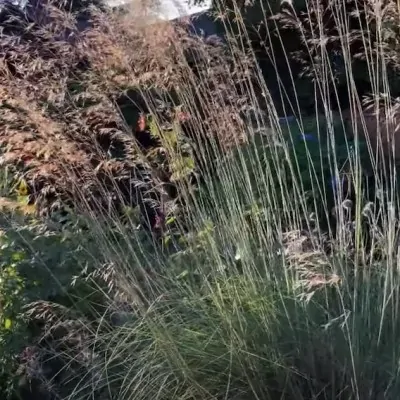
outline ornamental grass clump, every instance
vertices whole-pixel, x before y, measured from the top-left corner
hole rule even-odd
[[[121,129],[126,153],[118,163],[142,162],[153,176],[161,176],[161,162],[156,165],[153,150],[130,140],[139,132],[162,148],[167,173],[179,190],[179,203],[165,195],[153,200],[163,207],[163,216],[157,215],[157,235],[146,235],[133,212],[119,219],[112,208],[92,207],[106,197],[111,205],[123,194],[118,182],[123,171],[109,177],[114,196],[104,196],[104,183],[92,174],[93,163],[100,170],[97,152],[90,163],[62,161],[63,169],[88,168],[83,176],[102,189],[89,201],[83,180],[73,184],[79,212],[85,220],[84,236],[96,242],[96,252],[88,247],[87,257],[93,262],[73,276],[73,283],[86,282],[99,297],[86,302],[86,317],[56,314],[70,324],[77,335],[59,335],[60,348],[50,341],[51,357],[63,359],[63,370],[76,371],[68,398],[168,400],[199,399],[396,399],[399,388],[399,319],[398,234],[399,206],[396,157],[392,157],[397,135],[380,125],[392,126],[394,102],[386,62],[394,43],[383,34],[385,13],[377,13],[372,36],[366,28],[372,24],[369,13],[354,14],[359,2],[352,3],[351,17],[362,21],[355,29],[342,19],[348,3],[307,2],[307,8],[299,12],[289,4],[290,21],[264,13],[263,25],[272,28],[265,32],[265,52],[277,81],[273,92],[257,61],[254,40],[239,4],[233,4],[229,19],[224,13],[223,4],[214,4],[227,34],[224,41],[193,37],[179,24],[135,25],[132,12],[93,11],[93,23],[76,47],[79,57],[85,55],[84,82],[111,107],[126,104],[111,129]],[[70,140],[77,150],[60,149],[60,156],[89,154],[90,132],[98,132],[109,114],[104,111],[86,131],[75,118],[80,133]],[[286,51],[279,61],[273,44],[286,42],[286,30],[294,29],[308,58],[299,76],[293,68],[300,56]],[[353,61],[356,57],[367,67],[370,94],[357,88]],[[28,132],[40,139],[64,132],[67,125],[46,125],[49,130],[28,128]],[[297,77],[309,78],[310,104],[302,105]],[[328,51],[331,44],[342,53],[341,82]],[[364,119],[362,94],[370,98],[377,126]],[[354,34],[366,43],[362,58],[347,42]],[[138,126],[130,131],[128,109],[137,103]],[[111,146],[101,153],[111,165],[117,162]],[[165,189],[165,180],[154,178],[149,191]],[[144,187],[143,198],[149,192],[135,173],[132,188]],[[345,81],[347,103],[341,107],[340,85]],[[340,31],[332,44],[325,34],[330,28]],[[291,76],[283,76],[277,62],[285,64]],[[335,29],[326,19],[327,14],[339,23]],[[36,304],[37,311],[49,304]],[[38,348],[47,349],[39,340]]]

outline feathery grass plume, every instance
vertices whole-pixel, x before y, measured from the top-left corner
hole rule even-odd
[[[96,265],[74,279],[94,283],[104,303],[85,322],[77,321],[70,336],[61,336],[62,350],[50,341],[51,353],[64,360],[80,378],[68,395],[72,400],[100,396],[112,399],[175,400],[192,399],[395,399],[399,390],[399,352],[398,201],[396,153],[397,111],[389,80],[397,42],[384,32],[397,29],[386,22],[398,15],[393,3],[334,2],[311,0],[300,10],[294,2],[277,16],[261,1],[260,25],[265,25],[263,43],[258,44],[246,21],[244,5],[230,2],[230,16],[225,15],[224,2],[214,4],[226,33],[224,43],[191,36],[181,25],[135,23],[134,12],[92,11],[91,27],[79,35],[68,56],[61,50],[53,61],[43,46],[33,52],[29,39],[12,63],[34,70],[36,54],[48,68],[46,78],[60,95],[51,97],[41,72],[20,76],[8,66],[4,87],[9,99],[4,111],[4,146],[13,145],[5,153],[15,165],[26,147],[13,142],[7,132],[28,130],[30,147],[64,143],[49,160],[69,197],[78,203],[77,209],[87,218],[88,234],[97,242],[98,254],[87,255]],[[201,167],[202,184],[197,192],[190,190],[187,173],[177,184],[183,199],[177,219],[175,203],[162,193],[163,187],[150,149],[140,152],[127,113],[117,107],[130,99],[139,118],[139,133],[147,132],[164,150],[169,179],[183,169],[184,150],[175,143],[187,138]],[[133,187],[136,195],[167,208],[157,239],[143,233],[134,214],[121,221],[115,207]],[[123,142],[124,157],[111,156],[110,140],[104,150],[100,133]],[[371,116],[362,100],[360,80],[369,84]],[[255,51],[263,50],[272,79],[264,76]],[[359,59],[367,75],[360,79],[353,60]],[[62,112],[46,104],[50,98],[63,105]],[[50,321],[50,329],[72,320],[68,314],[58,323]],[[140,174],[134,170],[140,161],[144,166]],[[78,88],[65,90],[71,82],[78,83]],[[183,111],[185,121],[172,118]],[[37,302],[37,312],[49,305]],[[65,58],[62,69],[53,66]],[[37,148],[31,158],[37,163]],[[43,40],[38,31],[34,40]],[[84,348],[86,357],[77,357]]]
[[[321,56],[321,73],[313,76],[319,104],[318,112],[323,114],[325,123],[318,119],[309,133],[304,116],[280,128],[274,111],[267,114],[270,121],[257,120],[264,135],[257,134],[245,147],[239,147],[218,160],[218,168],[190,210],[193,234],[184,234],[176,254],[145,255],[150,263],[147,283],[138,284],[133,265],[144,265],[146,261],[126,262],[119,274],[133,283],[122,285],[129,300],[130,287],[147,287],[144,300],[123,327],[109,330],[113,340],[103,370],[115,372],[119,398],[260,398],[394,398],[398,386],[395,344],[398,323],[395,315],[398,287],[396,269],[397,249],[397,189],[393,186],[379,197],[381,166],[373,162],[374,191],[372,201],[376,204],[367,207],[362,178],[361,160],[363,156],[359,132],[348,137],[342,133],[345,127],[340,113],[333,113],[329,101],[337,86],[324,48],[316,47]],[[345,171],[347,184],[352,186],[351,199],[346,198],[342,184],[330,190],[328,181],[333,176],[342,176]],[[335,207],[335,230],[325,229],[321,222],[332,201]],[[346,64],[352,110],[361,105],[353,86],[351,64]],[[257,110],[258,105],[251,79],[245,79],[241,84]],[[241,15],[236,14],[238,25],[243,28],[243,36],[228,38],[230,47],[247,39]],[[299,230],[306,233],[307,245],[294,243]],[[258,74],[259,84],[268,99],[268,88],[263,83],[263,77]],[[297,131],[302,135],[302,151],[298,150]],[[323,34],[316,32],[316,43],[323,44]],[[376,250],[382,245],[389,252],[384,255]],[[310,136],[321,144],[314,148]],[[378,155],[374,147],[368,146],[373,155]],[[202,81],[205,92],[210,84]],[[313,44],[305,40],[306,49]],[[140,256],[136,248],[133,259]],[[339,136],[344,146],[338,147]],[[244,129],[256,129],[248,125]]]
[[[157,157],[144,155],[138,147],[133,126],[128,126],[122,117],[116,100],[128,86],[112,86],[96,67],[96,60],[89,57],[88,45],[96,46],[95,16],[105,12],[98,9],[72,12],[48,4],[41,9],[50,18],[42,20],[32,16],[26,20],[10,15],[14,23],[6,28],[2,39],[2,50],[4,63],[2,71],[2,108],[3,130],[1,137],[4,164],[11,164],[19,167],[19,177],[27,184],[31,202],[35,203],[42,214],[49,214],[65,205],[79,210],[79,201],[103,211],[112,208],[120,211],[125,206],[141,206],[143,211],[149,211],[142,203],[159,201],[165,192],[163,185],[168,184],[172,173],[166,165],[163,172],[153,166]],[[84,11],[88,23],[85,29],[80,29],[78,21]],[[162,146],[158,141],[153,151],[160,152]],[[102,42],[103,62],[107,47]],[[86,31],[93,25],[91,35]],[[119,58],[112,54],[114,60]]]

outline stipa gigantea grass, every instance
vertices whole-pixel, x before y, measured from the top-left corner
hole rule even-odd
[[[212,226],[192,241],[194,247],[175,256],[172,262],[164,259],[162,254],[150,256],[148,250],[141,252],[141,244],[127,240],[129,252],[121,252],[102,233],[105,226],[98,224],[99,236],[121,275],[120,287],[129,293],[137,285],[133,265],[154,267],[153,273],[147,282],[151,289],[144,293],[146,306],[138,311],[133,323],[111,331],[111,350],[106,352],[106,384],[121,386],[116,398],[276,398],[393,398],[397,386],[396,313],[398,286],[396,270],[396,212],[394,207],[385,207],[385,201],[370,214],[373,246],[381,246],[386,255],[378,262],[366,255],[361,238],[361,196],[355,199],[355,216],[345,215],[339,193],[335,200],[338,210],[336,237],[329,237],[330,253],[325,246],[323,232],[312,232],[308,238],[295,233],[302,227],[313,225],[309,217],[316,206],[305,201],[306,195],[296,172],[296,161],[289,158],[287,144],[281,141],[282,153],[273,147],[271,160],[261,160],[258,152],[250,151],[250,164],[240,149],[237,158],[218,164],[218,182],[208,182],[208,202],[196,206],[191,215],[194,230],[198,230],[207,219],[212,221]],[[282,170],[282,156],[290,167],[294,188],[288,187],[286,180],[278,174],[278,184],[270,178],[270,171]],[[276,120],[265,128],[270,135],[264,141],[269,148],[283,137]],[[313,189],[327,195],[327,189],[319,187],[325,182],[315,182],[315,166],[307,165]],[[318,136],[327,135],[334,142],[332,113],[326,108],[328,123],[327,132],[317,132]],[[351,169],[359,189],[357,148]],[[332,153],[332,175],[339,170]],[[250,225],[247,218],[249,205],[254,221]],[[393,189],[389,197],[396,196]],[[205,91],[209,82],[204,82]]]
[[[305,144],[302,161],[292,151],[294,143],[280,126],[263,77],[258,69],[249,70],[254,55],[243,47],[249,39],[242,17],[236,8],[238,37],[228,32],[228,54],[215,53],[204,43],[194,41],[192,64],[199,69],[197,74],[187,65],[185,37],[173,42],[172,56],[163,52],[154,64],[162,70],[171,63],[173,72],[179,71],[178,99],[192,116],[193,138],[202,138],[207,130],[232,144],[222,156],[213,135],[207,148],[198,147],[199,156],[207,162],[216,157],[217,167],[209,174],[205,173],[205,193],[196,198],[185,191],[189,232],[182,232],[181,250],[169,256],[151,240],[145,241],[134,225],[123,226],[109,214],[102,219],[88,211],[92,234],[99,243],[100,258],[107,260],[108,268],[97,270],[109,283],[110,308],[119,309],[121,301],[129,305],[123,325],[110,326],[106,312],[90,345],[105,359],[101,372],[96,364],[96,382],[85,377],[69,398],[86,398],[85,390],[93,384],[93,392],[103,388],[109,398],[125,399],[310,399],[352,398],[359,399],[395,398],[398,387],[398,349],[397,198],[394,169],[388,170],[392,183],[385,192],[378,163],[373,163],[377,191],[382,190],[381,199],[365,208],[361,194],[360,150],[357,141],[361,134],[356,130],[353,154],[348,144],[349,168],[356,195],[346,204],[340,190],[332,196],[336,210],[336,227],[324,232],[318,220],[330,214],[328,181],[318,173],[321,163],[328,162],[331,176],[338,175],[342,166],[335,151],[337,130],[328,96],[333,78],[324,46],[317,48],[323,61],[316,77],[316,86],[326,124],[317,125],[315,136],[331,150],[327,158],[312,153],[311,145]],[[109,44],[111,58],[119,54],[125,82],[137,82],[137,75],[125,55],[122,38],[95,31],[92,36]],[[355,92],[348,44],[342,42],[353,117],[359,110],[360,104]],[[243,92],[256,117],[242,125],[235,122],[232,113],[240,108]],[[100,63],[92,62],[106,87],[120,84],[121,80],[108,79]],[[369,61],[371,80],[387,82],[384,71],[375,72],[376,61]],[[335,16],[345,39],[347,30],[342,8],[338,7]],[[256,94],[259,87],[264,94],[266,112],[260,113],[260,101]],[[149,109],[158,117],[153,99],[144,93]],[[372,60],[376,53],[366,45],[366,59]],[[298,118],[299,130],[305,134],[304,119]],[[217,65],[207,65],[210,53],[217,61]],[[369,247],[364,247],[364,233],[368,229]],[[142,58],[151,58],[144,44]],[[369,143],[370,154],[377,155],[373,143]],[[246,146],[237,148],[243,137],[248,141]],[[96,48],[93,44],[91,57],[96,60]],[[365,229],[363,215],[371,221]],[[384,54],[378,54],[378,63],[384,61]],[[321,32],[315,32],[316,38],[321,39]],[[255,129],[263,131],[264,135],[256,134]],[[380,250],[380,259],[373,257]]]
[[[233,398],[239,396],[246,398],[273,398],[276,390],[281,398],[393,398],[397,385],[395,333],[397,329],[395,306],[398,289],[394,245],[397,235],[395,207],[377,203],[370,229],[374,245],[382,244],[387,254],[379,262],[367,256],[362,240],[362,219],[362,196],[354,198],[355,213],[347,216],[340,193],[334,198],[338,210],[335,236],[329,238],[330,252],[323,246],[324,232],[315,232],[294,245],[291,240],[283,246],[286,231],[299,240],[295,232],[312,224],[309,217],[316,204],[305,202],[306,194],[298,177],[296,160],[290,160],[287,144],[283,141],[283,153],[274,148],[271,159],[263,163],[258,152],[250,152],[250,163],[246,162],[244,150],[239,150],[237,158],[219,164],[217,183],[209,182],[209,201],[203,209],[199,203],[194,211],[194,225],[211,218],[214,228],[201,236],[201,257],[191,250],[186,260],[187,280],[169,274],[178,264],[175,258],[173,266],[164,266],[162,274],[167,278],[164,291],[149,310],[149,314],[161,307],[145,330],[152,331],[150,343],[159,345],[158,351],[150,352],[150,359],[166,362],[166,380],[174,376],[172,389],[165,384],[158,385],[157,398]],[[154,383],[154,376],[145,372],[145,359],[139,361],[140,378],[125,381],[133,384],[120,396],[148,398],[149,390],[145,384],[139,389],[144,376]],[[281,156],[285,159],[292,177],[293,189],[278,173],[278,184],[270,179],[269,171],[282,170]],[[316,181],[315,166],[310,163],[307,167],[314,193],[319,192],[328,197],[326,183]],[[327,135],[333,149],[335,141],[332,111],[326,106],[324,110],[328,121],[327,132],[317,132],[318,136]],[[264,141],[269,148],[283,137],[276,121],[265,129],[271,134]],[[350,164],[356,190],[360,193],[360,172],[358,147]],[[258,205],[258,220],[250,226],[246,218],[246,205]],[[326,96],[324,81],[332,78],[327,64],[323,78],[319,78],[320,91]],[[332,176],[340,169],[333,151],[331,158]],[[376,181],[379,190],[379,168],[375,166]],[[392,199],[397,195],[393,189],[385,194]],[[352,81],[352,71],[348,63],[348,80]],[[354,107],[359,107],[354,93]],[[252,174],[256,184],[250,183]]]

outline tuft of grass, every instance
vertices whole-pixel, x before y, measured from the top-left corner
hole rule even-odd
[[[399,194],[397,185],[396,110],[389,83],[388,60],[395,63],[393,41],[386,40],[387,20],[398,15],[392,3],[389,13],[377,3],[375,17],[366,11],[350,16],[362,22],[355,31],[344,19],[347,3],[311,1],[301,13],[289,5],[288,10],[275,19],[264,9],[265,53],[276,76],[278,98],[272,96],[254,53],[254,39],[238,4],[232,3],[233,18],[224,16],[223,3],[215,4],[226,32],[225,42],[189,36],[182,26],[133,24],[133,15],[92,9],[92,24],[74,45],[53,40],[35,25],[36,32],[25,28],[17,47],[11,48],[12,33],[4,40],[3,53],[17,55],[15,65],[27,68],[23,77],[10,70],[2,78],[5,100],[2,105],[4,157],[16,165],[25,155],[23,176],[35,189],[38,176],[43,184],[36,190],[43,194],[51,186],[63,201],[65,196],[77,203],[75,212],[85,216],[85,229],[71,229],[78,242],[85,237],[97,242],[96,250],[88,246],[86,257],[91,266],[74,277],[74,282],[90,283],[99,297],[98,305],[87,295],[85,317],[51,309],[46,301],[32,304],[38,319],[48,316],[50,321],[37,345],[45,365],[44,350],[63,362],[49,382],[57,386],[57,374],[70,383],[67,398],[168,400],[205,399],[243,400],[258,399],[395,399],[399,390],[399,300],[398,247]],[[165,164],[147,156],[155,151],[142,152],[132,138],[132,126],[117,104],[123,95],[145,115],[150,115],[150,137],[166,152]],[[157,234],[150,235],[141,229],[135,210],[147,201],[163,209],[163,219],[157,214]],[[368,71],[372,112],[367,121],[352,61],[358,56]],[[297,78],[310,76],[311,108],[303,109]],[[159,175],[164,172],[179,187],[179,202],[167,198]],[[284,45],[288,28],[297,34],[302,53],[292,54]],[[101,147],[103,135],[122,146],[123,157]],[[341,54],[340,75],[329,55],[330,45]],[[348,105],[335,107],[332,97],[340,103],[340,86],[344,80]],[[278,68],[276,42],[289,75],[284,77]],[[197,167],[202,181],[195,191],[189,177]],[[57,52],[54,58],[41,53],[44,42]],[[306,66],[299,73],[292,66],[306,58]],[[127,212],[123,220],[115,204],[121,202]],[[177,143],[191,144],[190,157]],[[184,112],[187,118],[170,120],[173,113]],[[336,24],[334,29],[326,18],[328,14]],[[71,326],[71,335],[65,333],[65,326]],[[41,73],[33,67],[40,61]]]

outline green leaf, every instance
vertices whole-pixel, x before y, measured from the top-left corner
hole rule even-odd
[[[29,195],[18,195],[17,198],[17,202],[21,204],[22,205],[28,205],[29,201]]]
[[[163,243],[165,246],[168,245],[169,241],[170,243],[171,237],[172,236],[168,235],[163,238]]]
[[[188,275],[189,273],[189,271],[187,270],[185,270],[177,276],[176,279],[182,279]]]
[[[174,217],[170,217],[168,220],[167,218],[166,225],[169,225],[173,223],[174,221],[175,223],[176,218]]]
[[[22,252],[16,252],[12,254],[12,261],[16,262],[23,261],[25,258],[25,254]]]
[[[23,179],[21,179],[18,186],[17,191],[18,195],[21,196],[27,196],[28,194],[28,186],[25,180]]]
[[[11,319],[7,318],[6,317],[4,325],[5,329],[10,330],[12,326],[12,323]]]

